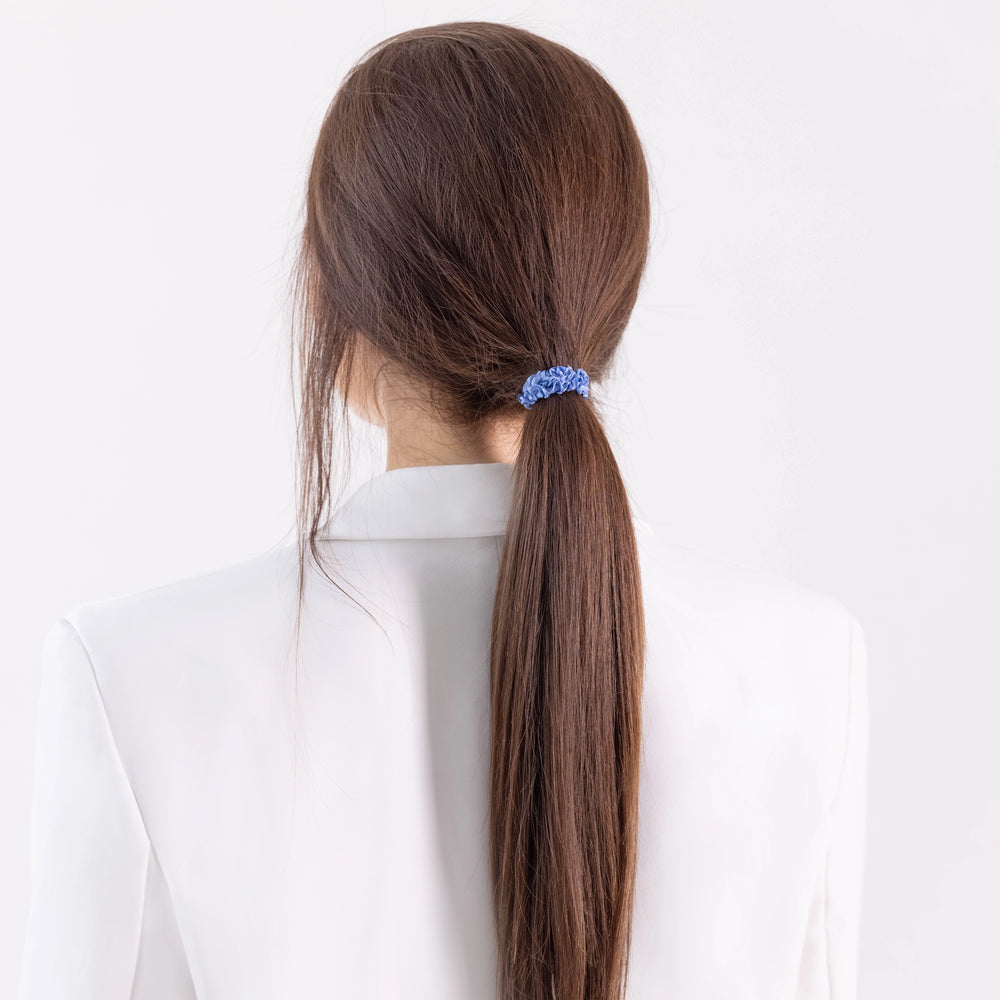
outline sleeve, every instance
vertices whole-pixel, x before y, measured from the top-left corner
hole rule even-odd
[[[857,1000],[859,936],[866,845],[869,712],[867,647],[863,629],[853,614],[848,614],[848,651],[847,711],[841,768],[833,800],[830,838],[824,863],[812,898],[800,971],[798,1000],[812,1000],[819,997],[835,1000]]]
[[[31,892],[21,972],[19,1000],[128,1000],[131,994],[142,925],[147,866],[151,846],[132,790],[116,748],[89,656],[77,630],[63,617],[47,632],[42,647],[36,729],[34,777],[29,844]]]

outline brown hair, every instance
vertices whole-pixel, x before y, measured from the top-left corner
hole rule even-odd
[[[606,375],[636,300],[649,246],[649,180],[640,140],[622,99],[590,62],[560,44],[508,24],[465,21],[411,29],[376,44],[352,67],[325,113],[308,177],[304,226],[294,274],[301,412],[298,421],[300,616],[306,553],[324,567],[316,536],[329,506],[334,391],[350,385],[353,364],[366,344],[417,384],[444,418],[468,427],[523,416],[510,513],[500,559],[491,632],[490,861],[498,947],[497,994],[500,1000],[607,1000],[625,993],[636,869],[642,689],[646,637],[636,539],[627,491],[600,418],[596,387]],[[573,391],[541,400],[525,412],[517,398],[528,375],[556,364],[585,368],[591,379],[590,398]],[[350,431],[344,391],[340,426]]]

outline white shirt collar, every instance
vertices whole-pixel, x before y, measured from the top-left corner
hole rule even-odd
[[[366,481],[337,506],[320,528],[318,538],[412,538],[489,536],[505,534],[513,486],[513,464],[496,462],[433,465],[396,468],[382,472]]]

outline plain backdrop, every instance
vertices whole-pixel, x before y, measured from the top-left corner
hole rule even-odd
[[[0,995],[15,994],[28,898],[28,840],[38,659],[43,631],[73,604],[143,589],[250,557],[293,535],[293,426],[288,372],[286,282],[309,157],[323,112],[350,63],[378,39],[409,27],[458,19],[505,20],[564,42],[594,62],[627,101],[647,151],[654,187],[654,250],[613,383],[606,385],[608,424],[639,514],[677,542],[782,573],[840,598],[861,620],[869,646],[871,712],[869,822],[860,962],[860,998],[1000,997],[995,948],[1000,937],[1000,739],[996,719],[1000,687],[1000,507],[997,278],[1000,271],[998,26],[990,5],[889,0],[604,3],[294,2],[20,2],[5,5],[0,26],[2,329],[2,601]],[[359,480],[385,468],[380,439],[372,437],[355,470]]]

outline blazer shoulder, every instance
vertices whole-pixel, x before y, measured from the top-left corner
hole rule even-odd
[[[767,705],[773,739],[783,738],[785,747],[794,747],[816,766],[827,803],[832,799],[842,766],[845,738],[852,715],[852,705],[862,704],[865,664],[864,635],[853,612],[838,597],[777,572],[659,538],[651,531],[640,529],[641,567],[652,680],[665,698],[675,698],[679,685],[692,705],[709,698],[713,707],[707,714],[720,710],[716,700],[723,692],[730,705],[738,705],[746,720],[755,718],[753,706]]]
[[[161,584],[74,605],[62,615],[88,644],[100,647],[119,645],[133,639],[158,644],[171,642],[183,633],[204,635],[204,630],[225,630],[234,624],[253,631],[254,623],[273,621],[276,609],[283,609],[294,597],[297,572],[297,554],[294,544],[282,544],[250,557],[206,571],[181,577]]]
[[[717,621],[728,616],[753,616],[760,622],[811,622],[827,630],[831,627],[842,638],[854,616],[842,600],[830,593],[806,584],[778,571],[740,561],[702,548],[680,544],[667,539],[646,522],[638,521],[637,536],[644,590],[653,602],[666,602],[680,611]]]

